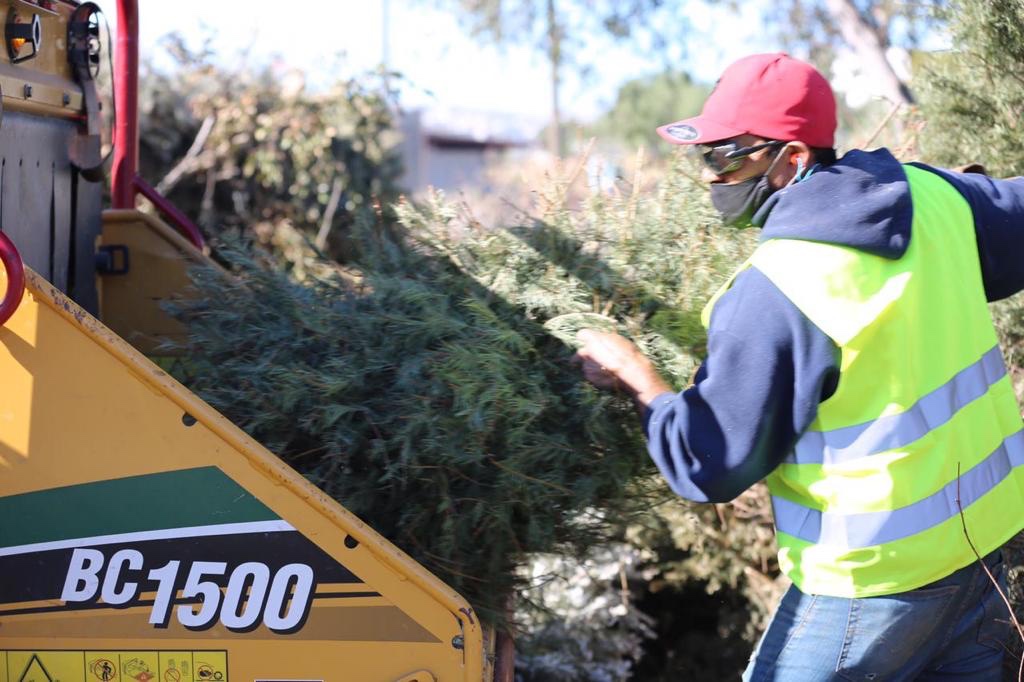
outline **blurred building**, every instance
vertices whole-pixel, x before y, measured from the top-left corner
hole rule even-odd
[[[430,187],[447,191],[474,190],[488,191],[492,189],[488,170],[496,165],[521,155],[535,152],[540,146],[537,140],[540,126],[535,122],[515,116],[473,111],[433,108],[403,113],[400,127],[403,137],[401,148],[404,172],[400,183],[404,190],[416,194]]]

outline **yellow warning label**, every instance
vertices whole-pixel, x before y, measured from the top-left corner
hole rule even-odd
[[[193,682],[195,667],[192,652],[159,652],[159,664],[160,682]]]
[[[0,652],[0,682],[228,682],[226,651],[26,651],[6,650]]]
[[[157,652],[132,652],[120,654],[120,662],[121,682],[150,682],[157,678],[157,672],[159,668]]]
[[[9,681],[14,682],[86,682],[83,673],[83,651],[7,651],[7,670]]]
[[[86,680],[93,682],[120,682],[121,679],[118,652],[85,652]]]
[[[227,679],[227,654],[223,651],[212,651],[210,652],[195,652],[194,657],[195,664],[193,682],[220,682]]]

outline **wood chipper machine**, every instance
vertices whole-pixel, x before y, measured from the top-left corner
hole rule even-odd
[[[242,432],[146,358],[161,340],[184,332],[160,308],[160,301],[185,285],[187,267],[206,258],[199,230],[137,175],[138,8],[136,0],[117,0],[112,165],[109,173],[101,142],[105,121],[95,77],[108,56],[97,4],[67,0],[0,0],[5,29],[0,57],[0,464],[0,682],[189,682],[322,681],[439,682],[493,679],[493,643],[464,599]],[[110,209],[103,208],[105,177],[110,177]],[[140,194],[154,210],[135,210]]]

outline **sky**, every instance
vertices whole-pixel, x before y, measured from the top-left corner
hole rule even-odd
[[[228,63],[246,48],[253,59],[270,61],[278,54],[285,63],[305,71],[313,84],[351,75],[378,66],[384,57],[384,25],[389,26],[388,64],[411,84],[402,91],[401,102],[406,107],[436,107],[516,115],[542,125],[550,115],[549,67],[542,53],[527,46],[490,47],[472,38],[454,14],[438,9],[439,0],[305,0],[295,5],[303,11],[282,13],[282,2],[262,0],[139,0],[141,52],[159,60],[159,37],[177,30],[196,46],[210,29],[217,35],[217,51]],[[612,104],[619,86],[630,79],[660,72],[668,62],[680,66],[699,79],[713,82],[729,62],[750,52],[776,49],[758,29],[755,19],[760,0],[745,3],[740,18],[722,6],[710,7],[701,0],[677,0],[667,14],[689,22],[700,41],[686,45],[689,58],[682,55],[682,45],[666,54],[632,49],[602,36],[591,37],[580,50],[579,62],[590,65],[589,75],[582,79],[573,69],[566,69],[562,99],[564,111],[577,120],[592,121]],[[100,0],[115,24],[116,7],[112,0]]]
[[[549,65],[540,50],[523,45],[494,46],[474,39],[455,14],[438,7],[458,5],[458,0],[303,0],[294,4],[298,11],[283,12],[280,0],[139,0],[142,56],[161,64],[160,37],[176,31],[197,47],[205,36],[216,35],[216,51],[225,63],[236,61],[244,50],[257,62],[280,61],[305,72],[312,87],[376,68],[386,58],[389,67],[405,77],[399,103],[406,109],[456,110],[518,118],[528,128],[539,129],[551,116]],[[586,76],[571,68],[565,69],[561,101],[568,118],[591,122],[612,105],[619,87],[630,79],[652,75],[670,65],[687,72],[700,81],[713,83],[729,63],[748,54],[782,49],[759,21],[760,9],[773,0],[748,0],[738,3],[738,13],[728,8],[735,3],[707,0],[666,0],[659,20],[678,22],[686,39],[665,52],[613,41],[605,35],[590,35],[577,50],[577,63],[589,65]],[[858,59],[853,54],[839,57],[830,76],[834,87],[854,107],[870,100],[872,83],[858,73]],[[99,0],[116,24],[114,0]],[[579,5],[563,1],[562,7]]]

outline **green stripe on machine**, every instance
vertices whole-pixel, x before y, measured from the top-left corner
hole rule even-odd
[[[0,548],[78,538],[188,527],[279,520],[278,516],[215,466],[190,469],[101,481],[0,498]]]

